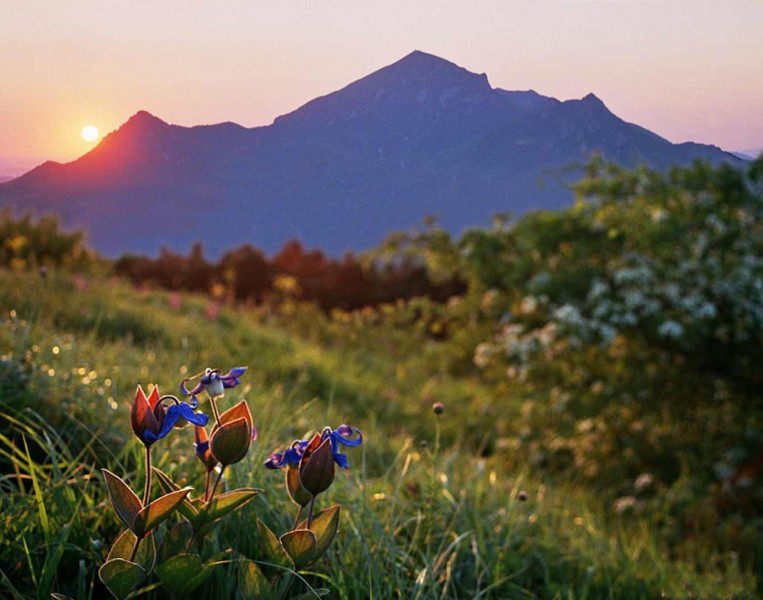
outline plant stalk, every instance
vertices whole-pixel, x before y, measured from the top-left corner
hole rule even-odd
[[[223,466],[220,470],[208,499],[207,498],[207,502],[210,502],[212,499],[221,480],[225,467]]]
[[[298,525],[302,515],[304,507],[300,505],[299,510],[293,523],[292,527],[292,531],[296,529],[297,525]]]
[[[149,445],[145,445],[145,467],[146,473],[144,485],[143,504],[144,507],[148,505],[150,498],[150,491],[152,478],[151,469],[151,449]]]
[[[312,524],[314,510],[315,496],[316,495],[312,495],[310,504],[308,517],[307,524],[307,528],[310,529]]]

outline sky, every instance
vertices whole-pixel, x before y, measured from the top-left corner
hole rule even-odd
[[[82,127],[95,125],[103,135],[117,128],[138,110],[146,110],[170,123],[188,126],[232,121],[248,127],[266,124],[317,96],[328,94],[418,49],[444,58],[477,73],[487,73],[491,86],[511,90],[531,90],[563,100],[582,97],[592,91],[619,117],[647,128],[674,142],[693,141],[718,145],[727,150],[763,148],[763,0],[160,0],[65,0],[0,0],[0,172],[24,170],[46,159],[69,161],[87,152],[97,143],[81,139]]]

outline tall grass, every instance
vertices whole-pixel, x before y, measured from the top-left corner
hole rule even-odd
[[[220,524],[209,540],[210,553],[222,553],[210,578],[194,595],[199,598],[231,598],[244,594],[249,559],[273,575],[255,524],[259,517],[276,533],[288,529],[296,511],[283,490],[282,475],[261,467],[270,452],[323,426],[347,422],[362,429],[367,442],[350,454],[351,469],[341,472],[320,505],[342,504],[340,532],[327,554],[291,590],[315,598],[324,590],[333,598],[550,598],[754,597],[756,581],[731,555],[700,540],[680,558],[655,530],[648,515],[615,512],[585,484],[555,480],[523,458],[491,451],[487,440],[496,415],[519,415],[523,399],[505,396],[481,381],[439,367],[436,343],[411,331],[321,325],[323,318],[305,309],[280,317],[223,306],[211,319],[207,299],[183,294],[179,307],[166,293],[135,290],[117,281],[97,279],[84,284],[63,272],[51,272],[48,277],[0,272],[0,510],[0,589],[16,598],[50,598],[52,593],[74,598],[107,597],[95,574],[121,527],[110,508],[98,469],[105,467],[123,474],[134,490],[142,486],[141,450],[129,431],[129,401],[136,385],[158,384],[164,392],[176,392],[179,380],[207,366],[250,366],[244,383],[226,402],[246,397],[261,435],[246,460],[229,470],[224,486],[259,486],[265,493]],[[182,429],[155,446],[155,464],[179,482],[203,490],[203,472],[193,456],[192,435]],[[141,592],[147,598],[164,598],[167,592],[155,581],[148,581]],[[430,409],[434,399],[446,405],[438,420]]]

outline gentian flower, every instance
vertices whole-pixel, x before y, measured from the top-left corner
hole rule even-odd
[[[193,396],[192,405],[197,404],[196,394],[204,390],[213,398],[224,395],[224,389],[235,387],[240,384],[240,378],[246,371],[248,367],[238,367],[232,369],[224,375],[220,375],[220,369],[215,369],[207,368],[201,377],[198,384],[191,390],[187,390],[186,383],[196,377],[184,379],[180,385],[181,394]]]
[[[202,413],[194,413],[194,407],[171,396],[160,397],[158,387],[154,386],[149,396],[146,396],[141,386],[138,386],[131,410],[131,425],[134,432],[144,445],[149,446],[158,440],[166,436],[181,418],[197,425],[205,426],[208,420],[208,416]],[[164,403],[168,400],[174,401],[168,408]]]

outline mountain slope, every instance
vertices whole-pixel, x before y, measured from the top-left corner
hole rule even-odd
[[[141,110],[88,154],[68,164],[46,163],[13,181],[0,184],[0,203],[18,211],[57,212],[66,225],[85,228],[94,247],[110,256],[128,252],[156,252],[162,244],[185,251],[192,242],[200,239],[212,256],[245,241],[273,252],[292,236],[333,253],[373,246],[392,230],[410,228],[428,214],[438,215],[444,225],[454,230],[487,223],[492,213],[558,207],[570,202],[571,194],[561,183],[572,176],[565,168],[572,163],[584,163],[594,150],[625,165],[643,161],[660,168],[697,159],[734,162],[739,159],[714,147],[695,144],[675,145],[646,130],[615,117],[596,96],[564,102],[531,91],[513,92],[492,88],[485,75],[474,74],[443,59],[418,51],[335,92],[315,99],[266,127],[247,129],[231,123],[187,128],[171,125]]]

